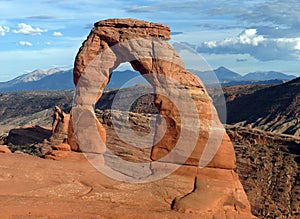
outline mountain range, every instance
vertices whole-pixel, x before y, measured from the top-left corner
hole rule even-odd
[[[73,78],[72,70],[67,70],[65,71],[58,68],[54,68],[47,71],[39,70],[39,69],[32,72],[20,76],[7,82],[0,82],[0,92],[7,92],[21,90],[57,90],[74,89],[74,86],[72,82]]]
[[[7,82],[0,82],[0,92],[7,92],[19,90],[59,90],[74,89],[72,69],[68,70],[61,70],[58,68],[54,68],[47,71],[37,70],[20,76]],[[190,71],[198,75],[206,86],[222,84],[223,86],[230,85],[253,84],[280,84],[293,79],[297,77],[296,76],[284,74],[284,73],[272,71],[264,72],[255,72],[249,73],[243,76],[224,67],[220,67],[212,71],[199,71],[190,69]],[[147,81],[142,77],[136,77],[141,75],[137,72],[132,70],[126,70],[124,71],[116,71],[112,74],[110,82],[107,86],[107,88],[115,88],[128,87],[138,83],[143,84],[147,84]]]
[[[274,71],[260,72],[255,72],[247,73],[247,74],[243,76],[240,74],[230,70],[224,67],[220,67],[216,69],[211,71],[201,71],[190,69],[190,71],[198,75],[204,83],[204,84],[209,85],[216,85],[221,83],[223,85],[228,86],[246,84],[280,84],[296,78],[296,76],[292,75],[288,75],[283,73]]]

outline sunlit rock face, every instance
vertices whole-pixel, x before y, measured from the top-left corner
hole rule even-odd
[[[76,86],[76,94],[69,127],[68,142],[73,150],[93,153],[104,154],[106,150],[106,131],[96,118],[93,112],[93,105],[101,98],[103,90],[109,82],[112,71],[122,63],[129,62],[135,70],[139,71],[153,87],[154,93],[154,102],[161,115],[156,122],[151,155],[152,161],[179,165],[183,164],[192,168],[186,168],[186,172],[179,171],[181,175],[192,176],[189,187],[194,183],[194,189],[191,193],[175,199],[172,205],[172,209],[182,212],[193,212],[199,214],[215,216],[219,218],[251,218],[250,206],[238,177],[234,171],[235,165],[235,153],[232,144],[221,123],[203,84],[198,77],[186,70],[182,61],[178,54],[167,42],[170,38],[170,28],[165,25],[132,19],[110,19],[97,22],[77,54],[74,66],[74,82]],[[156,171],[156,165],[152,165],[152,172]]]

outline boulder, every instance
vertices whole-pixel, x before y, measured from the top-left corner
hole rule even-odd
[[[52,146],[53,151],[54,150],[65,151],[71,151],[71,149],[70,145],[65,143],[60,143],[62,144],[57,144]]]
[[[50,138],[51,134],[51,129],[47,127],[44,127],[36,125],[27,125],[23,126],[17,127],[11,130],[10,130],[9,134],[7,138],[7,144],[10,143],[15,145],[19,145],[36,144],[41,143],[46,139]]]

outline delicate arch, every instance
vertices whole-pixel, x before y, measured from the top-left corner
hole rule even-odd
[[[96,118],[91,113],[94,105],[101,96],[103,90],[108,83],[112,72],[120,63],[130,62],[133,68],[141,73],[155,89],[155,103],[161,115],[167,122],[167,133],[161,131],[161,121],[157,121],[155,138],[162,138],[153,147],[151,154],[152,160],[161,160],[172,163],[181,163],[184,159],[186,164],[198,166],[202,154],[206,154],[199,164],[206,166],[225,168],[235,168],[235,157],[233,147],[220,122],[202,83],[196,76],[186,70],[182,61],[174,49],[166,42],[170,37],[170,31],[168,26],[130,19],[114,19],[98,22],[81,48],[75,60],[74,73],[74,81],[76,85],[76,94],[74,102],[73,112],[77,118],[85,118],[85,120],[75,121],[76,124],[84,127]],[[70,130],[69,141],[73,150],[79,150],[78,142],[82,151],[104,154],[106,148],[105,143],[105,130],[99,122],[95,120],[100,139],[89,139],[87,135],[96,131],[89,127],[82,131]],[[193,111],[186,95],[191,98],[197,110]],[[76,111],[76,106],[84,106],[86,111],[80,113]],[[172,149],[181,141],[185,142],[177,151]],[[174,110],[176,100],[181,110]],[[209,137],[212,144],[207,147]],[[101,146],[96,146],[97,142],[102,142]],[[82,138],[86,142],[79,142]],[[172,156],[167,156],[172,151]],[[197,124],[201,121],[201,127]],[[75,132],[77,139],[73,137]]]

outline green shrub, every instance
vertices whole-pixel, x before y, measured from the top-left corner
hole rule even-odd
[[[32,144],[20,145],[15,145],[11,143],[10,144],[9,142],[8,147],[13,153],[18,152],[20,152],[28,154],[35,156],[42,157],[42,154],[38,147],[36,147],[36,146]]]

